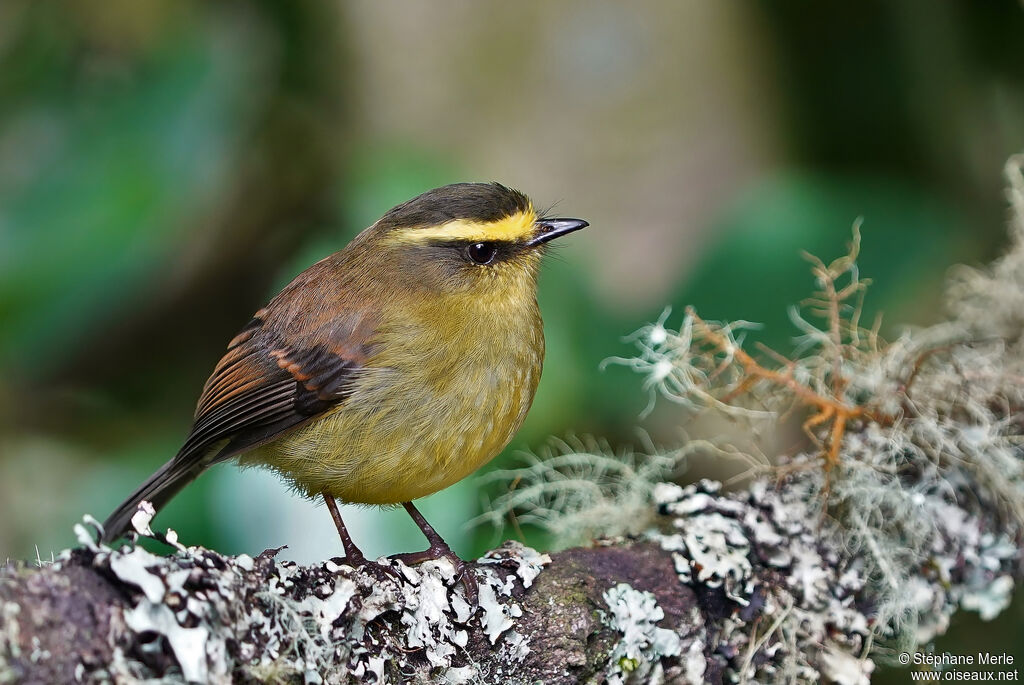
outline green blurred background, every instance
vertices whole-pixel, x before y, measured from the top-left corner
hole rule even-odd
[[[395,203],[438,185],[461,180],[498,180],[526,191],[542,206],[590,220],[592,228],[567,240],[543,271],[540,296],[549,344],[545,373],[531,417],[508,451],[541,445],[548,435],[595,434],[618,446],[635,443],[639,424],[663,445],[679,440],[679,413],[663,407],[644,422],[637,417],[647,400],[638,378],[624,369],[597,370],[602,358],[629,352],[620,337],[659,315],[665,305],[695,304],[706,317],[764,322],[761,338],[785,350],[790,343],[785,311],[813,287],[799,250],[829,258],[841,254],[855,219],[863,216],[862,273],[874,279],[868,309],[885,312],[889,324],[925,324],[940,318],[943,273],[954,262],[980,263],[997,255],[1005,234],[1002,166],[1008,155],[1024,149],[1024,11],[1018,1],[880,1],[846,4],[699,2],[395,2],[109,0],[103,3],[6,0],[0,4],[0,557],[31,558],[73,544],[71,526],[86,511],[102,519],[119,500],[176,450],[187,431],[198,392],[227,342],[256,309],[305,266],[337,249]],[[327,512],[290,494],[272,475],[224,466],[214,469],[176,499],[156,523],[177,528],[183,540],[238,554],[288,544],[283,556],[309,563],[341,552]],[[479,486],[469,480],[424,501],[422,510],[463,555],[476,554],[494,541],[494,532],[462,527],[485,503]],[[371,556],[419,548],[423,542],[404,512],[348,511],[356,540]]]

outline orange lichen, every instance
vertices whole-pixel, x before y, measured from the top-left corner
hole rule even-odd
[[[840,398],[845,382],[841,377],[835,377],[833,386],[834,394],[831,398],[819,393],[795,379],[793,372],[795,364],[787,359],[784,370],[768,369],[700,318],[690,307],[687,311],[704,338],[732,357],[742,367],[743,379],[722,398],[723,402],[728,403],[751,390],[758,383],[764,381],[786,389],[802,404],[818,410],[801,425],[805,433],[814,441],[823,444],[826,467],[830,469],[838,463],[841,441],[847,425],[850,421],[864,417],[873,418],[865,407],[846,404]],[[830,423],[829,435],[821,442],[812,429]],[[772,356],[782,359],[781,355],[771,351]]]
[[[859,323],[864,293],[869,281],[860,279],[855,265],[859,250],[859,229],[855,224],[853,239],[846,254],[828,264],[810,254],[803,255],[812,265],[812,272],[819,286],[818,293],[801,304],[808,313],[823,320],[822,327],[811,326],[796,313],[793,319],[812,335],[811,341],[821,348],[817,363],[808,365],[805,358],[800,364],[761,344],[759,350],[776,365],[764,364],[742,348],[728,327],[701,319],[692,308],[687,308],[687,318],[693,322],[694,338],[703,344],[707,360],[722,357],[705,380],[705,388],[717,379],[719,392],[714,393],[721,404],[731,406],[740,397],[751,394],[759,384],[768,384],[792,397],[795,407],[810,410],[810,415],[802,424],[802,430],[813,443],[820,446],[825,469],[829,474],[838,465],[844,436],[852,422],[867,421],[888,425],[895,419],[877,413],[868,407],[850,400],[847,392],[850,382],[843,370],[847,362],[856,362],[879,353],[878,321],[871,329],[862,329]],[[726,376],[730,377],[723,386],[720,381]]]

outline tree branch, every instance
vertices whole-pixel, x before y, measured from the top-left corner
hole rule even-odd
[[[172,557],[158,557],[137,546],[98,547],[80,526],[83,546],[40,568],[9,564],[0,576],[0,681],[63,682],[152,677],[199,682],[396,682],[407,681],[576,683],[603,677],[614,683],[632,676],[643,683],[659,674],[671,682],[721,682],[727,674],[774,679],[794,675],[800,680],[865,681],[874,666],[866,657],[871,640],[872,600],[859,555],[843,556],[819,527],[807,495],[811,470],[800,472],[778,489],[762,480],[743,493],[723,494],[708,481],[685,488],[667,484],[657,487],[658,528],[639,538],[568,550],[548,557],[510,541],[472,565],[482,587],[479,609],[469,608],[448,561],[429,562],[415,569],[387,560],[397,575],[374,563],[355,570],[338,559],[307,567],[274,560],[274,550],[256,557],[227,557],[203,548],[179,548]],[[935,631],[960,603],[993,612],[1008,601],[1013,579],[1021,579],[1020,559],[999,531],[996,519],[964,515],[942,533],[948,544],[934,563],[954,570],[950,578],[923,576],[920,589],[937,610]]]

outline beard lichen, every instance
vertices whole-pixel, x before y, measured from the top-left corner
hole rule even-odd
[[[681,407],[686,415],[702,412],[725,414],[750,445],[719,438],[713,443],[691,443],[675,449],[616,455],[605,444],[591,440],[571,440],[519,467],[491,475],[515,485],[492,503],[492,520],[507,516],[545,528],[561,544],[602,536],[646,537],[672,553],[680,581],[701,593],[713,593],[734,607],[723,631],[707,643],[703,657],[738,680],[816,680],[825,676],[837,682],[866,682],[876,660],[923,645],[943,633],[956,609],[972,610],[989,620],[1007,606],[1022,563],[1020,542],[1024,534],[1024,248],[1024,156],[1016,156],[1006,166],[1012,212],[1010,250],[989,269],[960,268],[952,273],[947,299],[952,318],[934,326],[905,331],[890,343],[880,338],[878,322],[864,328],[860,318],[868,284],[858,270],[859,222],[847,254],[829,263],[807,255],[817,287],[812,297],[789,311],[798,333],[794,354],[787,358],[768,348],[746,349],[745,336],[756,324],[705,320],[688,307],[677,330],[668,326],[670,310],[626,339],[636,346],[635,355],[610,359],[641,374],[652,406],[659,397]],[[724,495],[708,481],[682,488],[670,482],[691,450],[708,448],[745,459],[752,484],[743,492]],[[806,448],[770,455],[772,442],[756,438],[776,434],[788,418],[802,414]],[[661,518],[645,515],[660,506]]]

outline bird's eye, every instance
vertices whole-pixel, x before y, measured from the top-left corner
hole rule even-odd
[[[492,243],[486,242],[482,242],[469,245],[466,249],[466,253],[469,259],[477,264],[484,265],[490,263],[495,257],[497,250],[496,246]]]

